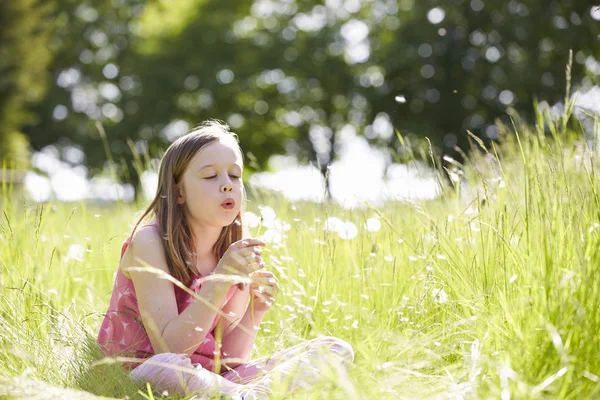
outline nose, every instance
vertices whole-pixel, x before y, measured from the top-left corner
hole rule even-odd
[[[233,187],[231,183],[226,183],[221,186],[221,192],[227,193],[225,192],[231,192],[233,189]]]

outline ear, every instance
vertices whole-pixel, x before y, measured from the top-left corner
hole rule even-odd
[[[185,202],[185,193],[183,189],[178,185],[177,184],[176,189],[179,194],[179,195],[176,202],[178,203],[176,204],[184,204]]]

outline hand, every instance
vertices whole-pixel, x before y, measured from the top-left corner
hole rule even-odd
[[[245,277],[249,277],[254,272],[265,267],[262,259],[262,247],[267,243],[259,239],[251,238],[246,238],[231,244],[217,265],[214,271],[215,274],[234,275]],[[242,290],[244,287],[244,283],[238,285]]]
[[[280,290],[277,279],[272,272],[261,269],[251,274],[250,279],[250,290],[252,306],[254,311],[265,312],[269,310],[273,304],[277,295]]]

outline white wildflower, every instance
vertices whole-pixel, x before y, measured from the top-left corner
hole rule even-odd
[[[330,217],[325,221],[323,229],[327,231],[335,232],[339,232],[343,227],[344,226],[344,222],[340,219],[336,217]]]
[[[84,247],[79,244],[73,244],[69,246],[66,257],[68,259],[66,260],[73,259],[77,261],[83,261],[84,256],[85,252]]]
[[[375,232],[379,231],[381,227],[381,223],[379,219],[377,218],[369,218],[366,222],[366,227],[369,232]]]
[[[341,239],[348,240],[355,238],[358,233],[358,230],[356,226],[351,222],[345,222],[343,227],[338,233]]]
[[[436,288],[432,290],[432,294],[434,298],[434,301],[439,304],[443,304],[447,302],[448,300],[448,296],[445,291],[441,288]]]

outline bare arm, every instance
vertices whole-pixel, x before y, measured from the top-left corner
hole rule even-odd
[[[141,318],[155,353],[170,352],[191,355],[203,341],[209,332],[229,289],[231,284],[220,281],[204,282],[198,294],[202,300],[196,299],[179,315],[174,289],[174,284],[158,274],[145,271],[128,270],[128,267],[151,266],[169,275],[163,244],[156,230],[150,227],[144,227],[137,232],[122,261],[121,268],[129,273],[135,288]],[[262,263],[253,263],[257,258],[254,254],[243,256],[251,246],[263,246],[264,242],[250,238],[232,244],[215,269],[215,273],[228,273],[244,276],[260,267]]]
[[[174,289],[174,284],[154,273],[148,272],[127,270],[128,267],[141,266],[151,266],[169,274],[162,242],[157,232],[151,228],[143,228],[138,231],[128,249],[128,255],[123,260],[122,268],[129,273],[133,282],[137,297],[140,314],[151,343],[156,353],[167,352],[182,353],[191,355],[202,342],[209,331],[229,288],[228,284],[212,282],[203,284],[198,294],[207,302],[202,302],[196,299],[179,315]]]
[[[223,338],[222,348],[223,358],[232,360],[226,363],[230,367],[234,367],[247,361],[251,353],[259,327],[266,312],[270,309],[279,290],[278,281],[271,271],[264,270],[260,270],[251,274],[251,282],[243,297],[241,295],[238,302],[243,302],[243,316],[237,325],[232,325],[232,329],[226,329]],[[242,309],[238,307],[232,314],[240,313]],[[232,307],[237,306],[233,302]]]
[[[253,311],[249,306],[245,313],[235,328],[230,332],[225,334],[223,338],[221,351],[225,360],[230,359],[226,363],[228,367],[233,368],[242,364],[247,361],[251,354],[252,350],[260,325],[265,314],[265,311]]]

